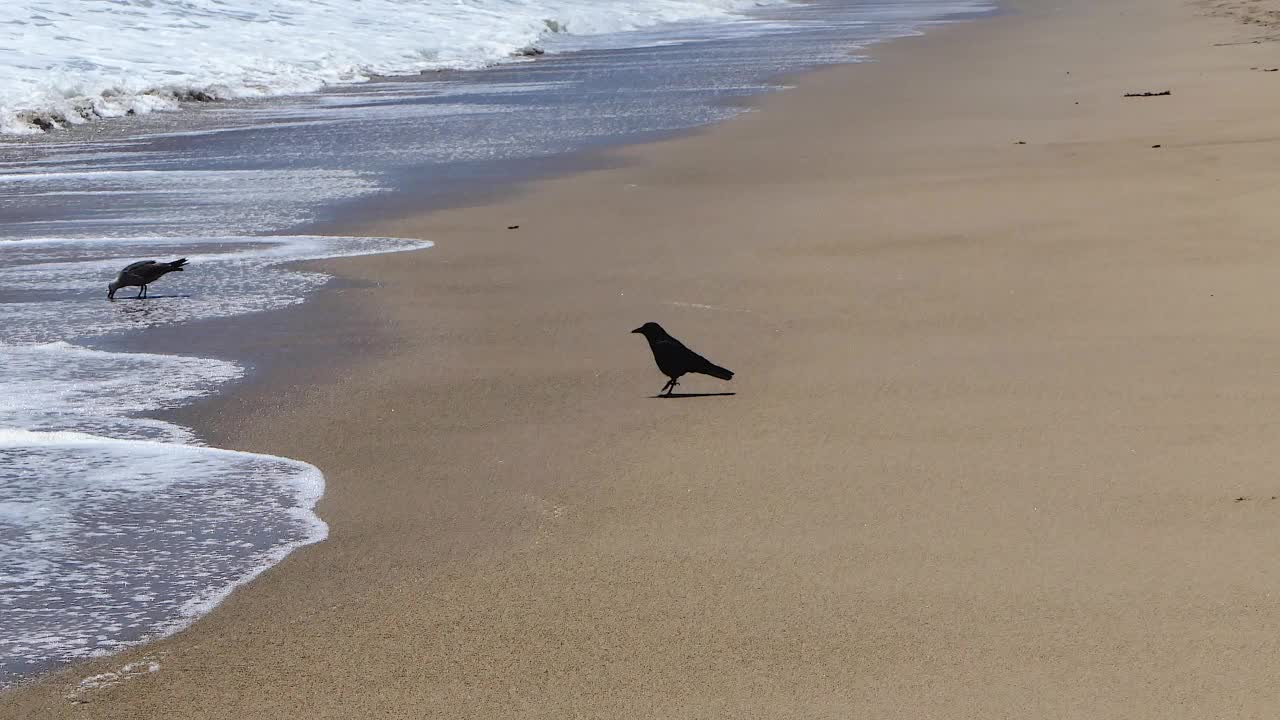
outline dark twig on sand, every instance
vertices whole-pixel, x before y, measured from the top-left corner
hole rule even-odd
[[[1168,96],[1172,94],[1168,89],[1167,91],[1150,92],[1125,93],[1124,97],[1128,98],[1133,97],[1151,97]]]

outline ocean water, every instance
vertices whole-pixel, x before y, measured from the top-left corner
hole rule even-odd
[[[0,132],[38,132],[37,119],[60,124],[175,107],[176,99],[198,93],[217,98],[257,97],[314,91],[329,85],[359,82],[375,75],[400,75],[439,69],[477,69],[506,59],[520,49],[553,41],[556,35],[599,36],[679,21],[723,19],[765,0],[477,0],[267,0],[9,0],[0,6],[0,67],[19,71],[0,75]]]
[[[823,0],[801,3],[726,0],[374,0],[16,0],[0,4],[0,632],[0,689],[34,674],[181,629],[298,546],[324,539],[326,527],[312,510],[325,482],[319,470],[301,460],[209,448],[194,431],[156,416],[225,390],[252,371],[228,336],[219,358],[146,352],[153,331],[222,317],[249,324],[256,315],[305,301],[330,278],[288,266],[291,261],[426,249],[428,240],[326,235],[330,223],[469,200],[587,160],[591,149],[658,138],[744,112],[738,98],[779,89],[778,76],[823,64],[852,62],[866,45],[992,10],[986,0]],[[136,259],[188,257],[190,265],[154,284],[146,301],[127,288],[107,303],[105,286],[119,268]],[[548,52],[534,61],[511,54],[530,44]]]

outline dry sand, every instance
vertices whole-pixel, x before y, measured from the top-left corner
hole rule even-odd
[[[1261,31],[1178,0],[1024,1],[1021,12],[882,46],[877,64],[820,71],[758,104],[762,110],[690,137],[619,152],[626,165],[541,183],[500,203],[386,221],[368,230],[436,239],[434,251],[336,262],[340,274],[374,284],[329,293],[312,306],[382,348],[320,383],[276,382],[220,406],[208,425],[221,443],[307,459],[325,470],[331,487],[319,510],[333,527],[330,541],[297,553],[182,635],[0,697],[0,716],[111,718],[1275,718],[1280,712],[1280,177],[1280,72],[1280,45],[1247,42]],[[681,388],[736,396],[650,400],[662,382],[640,337],[626,331],[652,319],[740,375],[730,384],[699,377]],[[67,701],[68,684],[143,656],[160,659],[159,671]],[[1124,100],[1124,92],[1168,90],[1170,97]]]

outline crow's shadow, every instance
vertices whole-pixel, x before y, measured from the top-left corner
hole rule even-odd
[[[170,299],[189,298],[193,296],[187,294],[173,294],[169,295],[149,295],[146,297],[138,297],[134,295],[123,297],[119,297],[115,298],[115,301],[133,300],[140,301],[164,299]]]
[[[662,394],[651,396],[651,399],[677,399],[732,396],[736,395],[736,392],[717,392],[715,393],[684,393]]]

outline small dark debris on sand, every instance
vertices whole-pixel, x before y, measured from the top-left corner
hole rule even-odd
[[[516,50],[513,54],[519,57],[533,57],[540,56],[545,54],[545,50],[539,47],[530,45]]]
[[[1124,97],[1128,98],[1139,97],[1152,97],[1169,96],[1173,93],[1167,89],[1166,91],[1148,92],[1125,93]]]
[[[1275,72],[1280,71],[1280,68],[1270,68],[1252,67],[1251,70],[1263,72]]]
[[[1241,496],[1236,498],[1235,498],[1234,502],[1239,503],[1250,499],[1249,497],[1245,496]]]
[[[1162,145],[1160,144],[1155,144],[1150,147],[1153,149],[1157,149],[1162,147]]]
[[[1017,141],[1013,144],[1018,145],[1025,145],[1028,143],[1025,141],[1023,141],[1019,140],[1021,141]]]
[[[511,225],[506,227],[508,230],[512,230],[519,229],[520,225]]]

